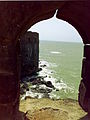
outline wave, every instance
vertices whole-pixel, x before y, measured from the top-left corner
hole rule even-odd
[[[62,79],[60,79],[60,82],[57,82],[57,79],[53,77],[53,74],[56,72],[51,70],[50,69],[49,67],[53,65],[53,64],[54,63],[49,63],[46,61],[41,61],[41,63],[47,63],[48,67],[43,68],[42,72],[41,70],[39,74],[41,76],[47,75],[46,76],[44,79],[46,81],[50,81],[55,88],[60,91],[61,90],[63,89],[66,94],[68,91],[72,93],[74,92],[74,88],[70,87],[65,83],[64,84],[64,80]],[[55,97],[56,95],[55,94],[52,96],[51,93],[48,94],[52,97]],[[54,64],[54,65],[56,68],[56,64]],[[58,97],[59,99],[59,96]]]
[[[61,52],[57,51],[52,51],[49,53],[56,54],[61,54]]]
[[[50,70],[50,67],[54,65],[55,68],[56,66],[56,64],[50,63],[47,61],[43,61],[42,59],[39,63],[39,67],[43,68],[42,69],[40,72],[39,70],[38,77],[43,78],[42,81],[44,81],[44,83],[47,83],[49,80],[49,83],[51,83],[53,87],[47,86],[45,85],[47,84],[42,84],[36,85],[38,84],[34,85],[30,86],[30,87],[29,91],[26,91],[26,94],[23,95],[21,99],[21,100],[25,99],[25,97],[29,96],[33,98],[37,98],[39,99],[45,97],[47,97],[53,99],[59,99],[61,97],[60,94],[58,95],[54,92],[61,91],[59,92],[69,93],[67,92],[73,93],[74,89],[70,87],[65,83],[63,79],[59,78],[60,80],[59,82],[56,78],[52,77],[57,73],[53,70]],[[30,77],[31,79],[36,77],[34,76]],[[28,78],[29,80],[29,77]]]

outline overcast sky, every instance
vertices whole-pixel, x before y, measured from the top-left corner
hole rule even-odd
[[[54,14],[54,17],[50,19],[41,21],[32,26],[29,30],[29,31],[38,32],[39,34],[39,38],[40,40],[59,41],[74,42],[81,42],[82,40],[82,39],[76,29],[71,25],[65,21],[61,20],[56,18]]]

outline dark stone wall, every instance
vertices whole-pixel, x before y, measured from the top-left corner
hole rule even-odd
[[[35,32],[31,32],[30,31],[26,32],[20,39],[20,43],[21,55],[21,76],[24,76],[29,75],[37,71],[38,69],[39,55],[39,34]]]
[[[90,44],[86,44],[85,46],[84,44],[84,51],[83,49],[84,54],[83,55],[82,66],[82,70],[81,77],[82,79],[80,83],[79,90],[79,98],[78,96],[79,100],[78,98],[79,102],[79,103],[85,111],[90,113],[90,53],[89,55],[90,51]]]

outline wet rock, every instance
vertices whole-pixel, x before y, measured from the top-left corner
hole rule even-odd
[[[51,78],[51,76],[48,77]]]
[[[40,65],[40,67],[47,67],[45,64],[44,65]]]
[[[25,94],[28,89],[29,91],[28,84],[24,82],[20,85],[20,94],[23,95]]]
[[[26,91],[29,91],[29,88],[27,88]]]
[[[47,81],[45,84],[47,87],[54,88],[54,87],[51,82],[52,81]]]
[[[37,72],[38,72],[42,71],[42,68],[38,68]]]
[[[33,99],[32,98],[31,96],[25,96],[25,100],[29,99]]]
[[[22,95],[26,93],[25,89],[21,88],[20,89],[20,95]]]
[[[30,93],[31,94],[28,94],[31,98],[33,93],[35,99],[36,98],[41,98],[39,97],[49,98],[50,95],[48,94],[51,93],[54,88],[55,90],[55,88],[52,83],[51,81],[45,81],[45,79],[43,79],[49,77],[50,78],[52,77],[47,75],[41,76],[39,76],[36,72],[35,74],[29,75],[28,76],[23,78],[22,81],[21,85],[22,83],[21,89],[22,93],[21,91],[22,94],[26,94],[25,91]],[[45,67],[48,65],[44,64],[42,65],[41,63],[41,67]],[[44,69],[42,68],[40,68],[36,71],[38,72]],[[31,93],[30,92],[31,90]]]
[[[49,76],[47,76],[47,75],[43,77],[45,78]]]
[[[59,91],[59,89],[56,89],[56,91]]]
[[[43,98],[49,98],[49,94],[48,93],[44,93],[43,96]]]
[[[39,89],[39,92],[42,93],[48,93],[52,92],[52,89],[46,89],[48,88],[44,89],[43,88]]]
[[[35,87],[37,88],[31,88],[31,91],[35,93],[48,93],[52,92],[52,89],[50,89],[46,87],[40,86]]]
[[[24,89],[27,89],[28,87],[27,83],[24,82],[22,85],[23,90]]]
[[[39,85],[43,84],[47,86],[47,87],[54,88],[54,86],[53,86],[51,81],[44,81],[44,77],[42,78],[41,76],[40,78],[30,79],[30,81],[32,84],[33,85],[37,85],[35,84]],[[46,75],[45,77],[47,77]]]
[[[32,85],[37,85],[35,84],[39,85],[43,83],[41,80],[42,79],[37,78],[35,79],[34,79],[31,81]]]
[[[25,82],[29,82],[29,77],[23,77],[21,81],[21,83]]]

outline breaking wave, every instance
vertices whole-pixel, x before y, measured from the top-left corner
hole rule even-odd
[[[56,51],[52,51],[49,53],[56,54],[61,54],[61,52]]]

